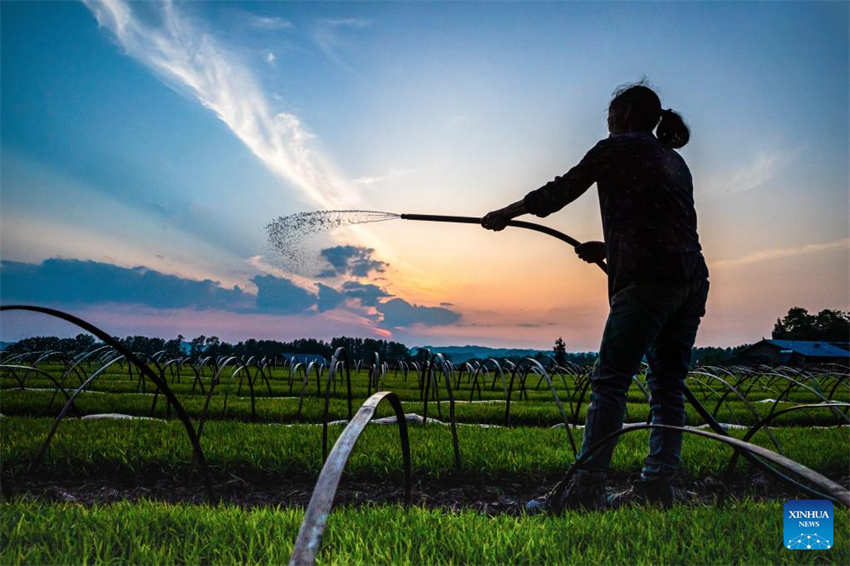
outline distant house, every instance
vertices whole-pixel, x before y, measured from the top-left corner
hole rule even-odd
[[[749,364],[788,365],[798,366],[832,362],[850,364],[850,351],[845,343],[841,342],[786,340],[763,339],[759,342],[739,352],[731,361],[735,363]]]

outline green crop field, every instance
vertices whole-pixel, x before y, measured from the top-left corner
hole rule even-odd
[[[563,517],[487,516],[471,511],[444,511],[394,505],[339,508],[331,515],[322,553],[317,562],[323,564],[673,564],[846,564],[850,557],[850,545],[840,544],[830,550],[797,553],[785,550],[776,534],[781,531],[781,503],[744,500],[720,507],[681,506],[669,511],[650,508],[634,508],[603,512],[567,512]],[[0,561],[4,564],[117,563],[146,564],[199,564],[212,563],[279,564],[287,562],[303,513],[301,509],[170,504],[145,501],[91,506],[21,502],[4,504],[0,543]],[[836,515],[836,541],[846,541],[850,535],[850,515],[843,509]]]
[[[601,512],[570,511],[559,517],[525,515],[521,505],[559,480],[574,461],[589,398],[585,374],[556,367],[545,373],[520,362],[515,371],[486,364],[459,368],[447,364],[438,371],[370,365],[351,372],[350,395],[342,366],[329,381],[329,367],[297,365],[289,361],[236,363],[176,361],[161,371],[153,359],[148,367],[168,384],[198,436],[208,472],[196,460],[186,429],[155,384],[128,365],[103,358],[89,362],[16,360],[0,363],[0,424],[3,491],[0,564],[150,563],[282,563],[288,561],[312,491],[323,467],[322,422],[329,420],[328,450],[343,433],[349,417],[377,390],[394,391],[408,417],[413,503],[404,506],[404,471],[398,423],[367,425],[347,463],[317,559],[317,563],[488,564],[846,563],[850,558],[847,511],[837,503],[833,549],[797,554],[782,546],[782,503],[788,499],[814,497],[801,487],[778,479],[743,457],[730,467],[734,449],[713,439],[685,434],[682,468],[675,482],[691,496],[668,510],[639,506]],[[847,487],[850,447],[847,374],[835,370],[809,374],[741,368],[724,371],[695,369],[687,384],[704,407],[731,435],[778,453]],[[610,478],[614,487],[625,487],[640,468],[646,452],[649,430],[624,433],[615,451]],[[627,422],[644,423],[650,416],[642,374],[628,393]],[[705,429],[706,418],[689,403],[686,424]],[[450,396],[453,400],[460,462],[454,458]],[[374,418],[395,416],[390,403],[381,403]],[[55,419],[71,396],[61,423]],[[819,487],[792,474],[800,484]]]

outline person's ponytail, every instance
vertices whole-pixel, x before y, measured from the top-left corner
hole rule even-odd
[[[664,146],[676,149],[680,148],[688,143],[690,135],[689,129],[679,114],[668,108],[661,111],[660,121],[656,129],[656,137]]]

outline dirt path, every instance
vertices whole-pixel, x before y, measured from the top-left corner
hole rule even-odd
[[[134,479],[129,481],[112,478],[80,480],[35,477],[26,479],[18,478],[12,488],[13,496],[49,501],[75,502],[88,505],[130,500],[148,499],[176,503],[207,504],[205,492],[199,481],[167,477]],[[526,501],[545,492],[551,485],[529,485],[508,481],[495,482],[491,485],[432,480],[418,480],[413,486],[412,503],[430,508],[471,509],[491,515],[504,513],[519,514]],[[222,502],[246,507],[267,506],[307,506],[315,480],[286,479],[273,483],[266,481],[247,481],[231,474],[229,478],[218,478],[213,489]],[[762,476],[756,475],[743,478],[739,483],[729,486],[712,477],[690,482],[677,482],[677,486],[689,492],[689,500],[695,504],[718,504],[726,497],[768,499],[805,496]],[[335,505],[358,505],[392,503],[404,503],[403,485],[395,483],[343,480],[337,493]],[[630,483],[628,478],[616,478],[608,484],[612,490],[626,489]],[[848,486],[850,476],[840,482]]]

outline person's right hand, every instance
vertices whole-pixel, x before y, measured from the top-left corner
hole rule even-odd
[[[510,219],[510,217],[506,214],[504,209],[500,209],[491,212],[484,216],[481,221],[481,225],[486,229],[497,231],[503,230],[507,225]]]
[[[605,243],[600,241],[589,241],[580,244],[574,248],[578,256],[584,261],[590,263],[598,263],[606,259],[607,252]]]

